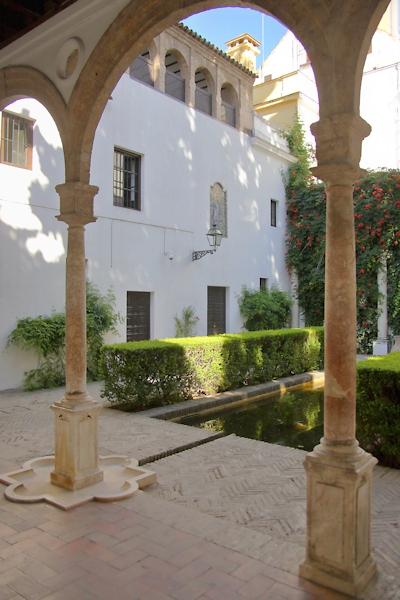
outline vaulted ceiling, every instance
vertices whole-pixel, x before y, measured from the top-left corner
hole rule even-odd
[[[0,0],[0,49],[6,46],[26,33],[78,0]]]

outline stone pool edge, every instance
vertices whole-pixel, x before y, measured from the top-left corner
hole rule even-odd
[[[147,410],[140,413],[141,416],[169,421],[190,415],[199,414],[218,408],[225,406],[233,405],[261,395],[272,394],[279,392],[283,392],[289,389],[298,387],[307,383],[321,383],[325,380],[325,375],[323,371],[313,371],[251,386],[247,386],[236,390],[223,392],[215,395],[198,398],[174,404]]]

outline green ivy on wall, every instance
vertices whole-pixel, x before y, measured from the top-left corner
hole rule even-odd
[[[377,338],[378,311],[379,295],[377,277],[382,267],[382,261],[386,260],[388,268],[388,322],[395,335],[400,335],[400,170],[383,170],[368,173],[366,177],[354,182],[354,209],[357,287],[357,337],[358,351],[371,353],[373,340]],[[299,161],[291,166],[288,173],[284,178],[287,210],[287,243],[286,265],[291,273],[296,272],[298,279],[296,293],[307,325],[322,325],[324,318],[325,242],[326,204],[325,184],[313,179],[310,169],[313,159],[312,147],[305,142],[302,124],[298,117],[290,133],[285,134],[291,151]]]

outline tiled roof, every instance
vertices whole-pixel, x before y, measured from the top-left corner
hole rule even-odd
[[[255,78],[257,75],[246,67],[226,54],[225,52],[214,45],[182,23],[178,23],[178,26],[184,31],[192,37],[197,40],[217,54],[226,60],[232,63],[237,67],[244,71],[245,73],[250,75]]]

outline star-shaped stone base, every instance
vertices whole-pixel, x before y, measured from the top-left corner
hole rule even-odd
[[[138,491],[156,482],[156,473],[138,466],[138,460],[120,456],[99,457],[99,465],[104,473],[104,480],[100,482],[76,491],[71,491],[50,483],[50,474],[54,469],[54,456],[47,456],[28,461],[24,464],[22,469],[0,475],[0,481],[8,486],[5,491],[5,497],[10,501],[26,503],[44,501],[66,510],[94,500],[103,501],[113,501],[125,499],[131,497]]]

